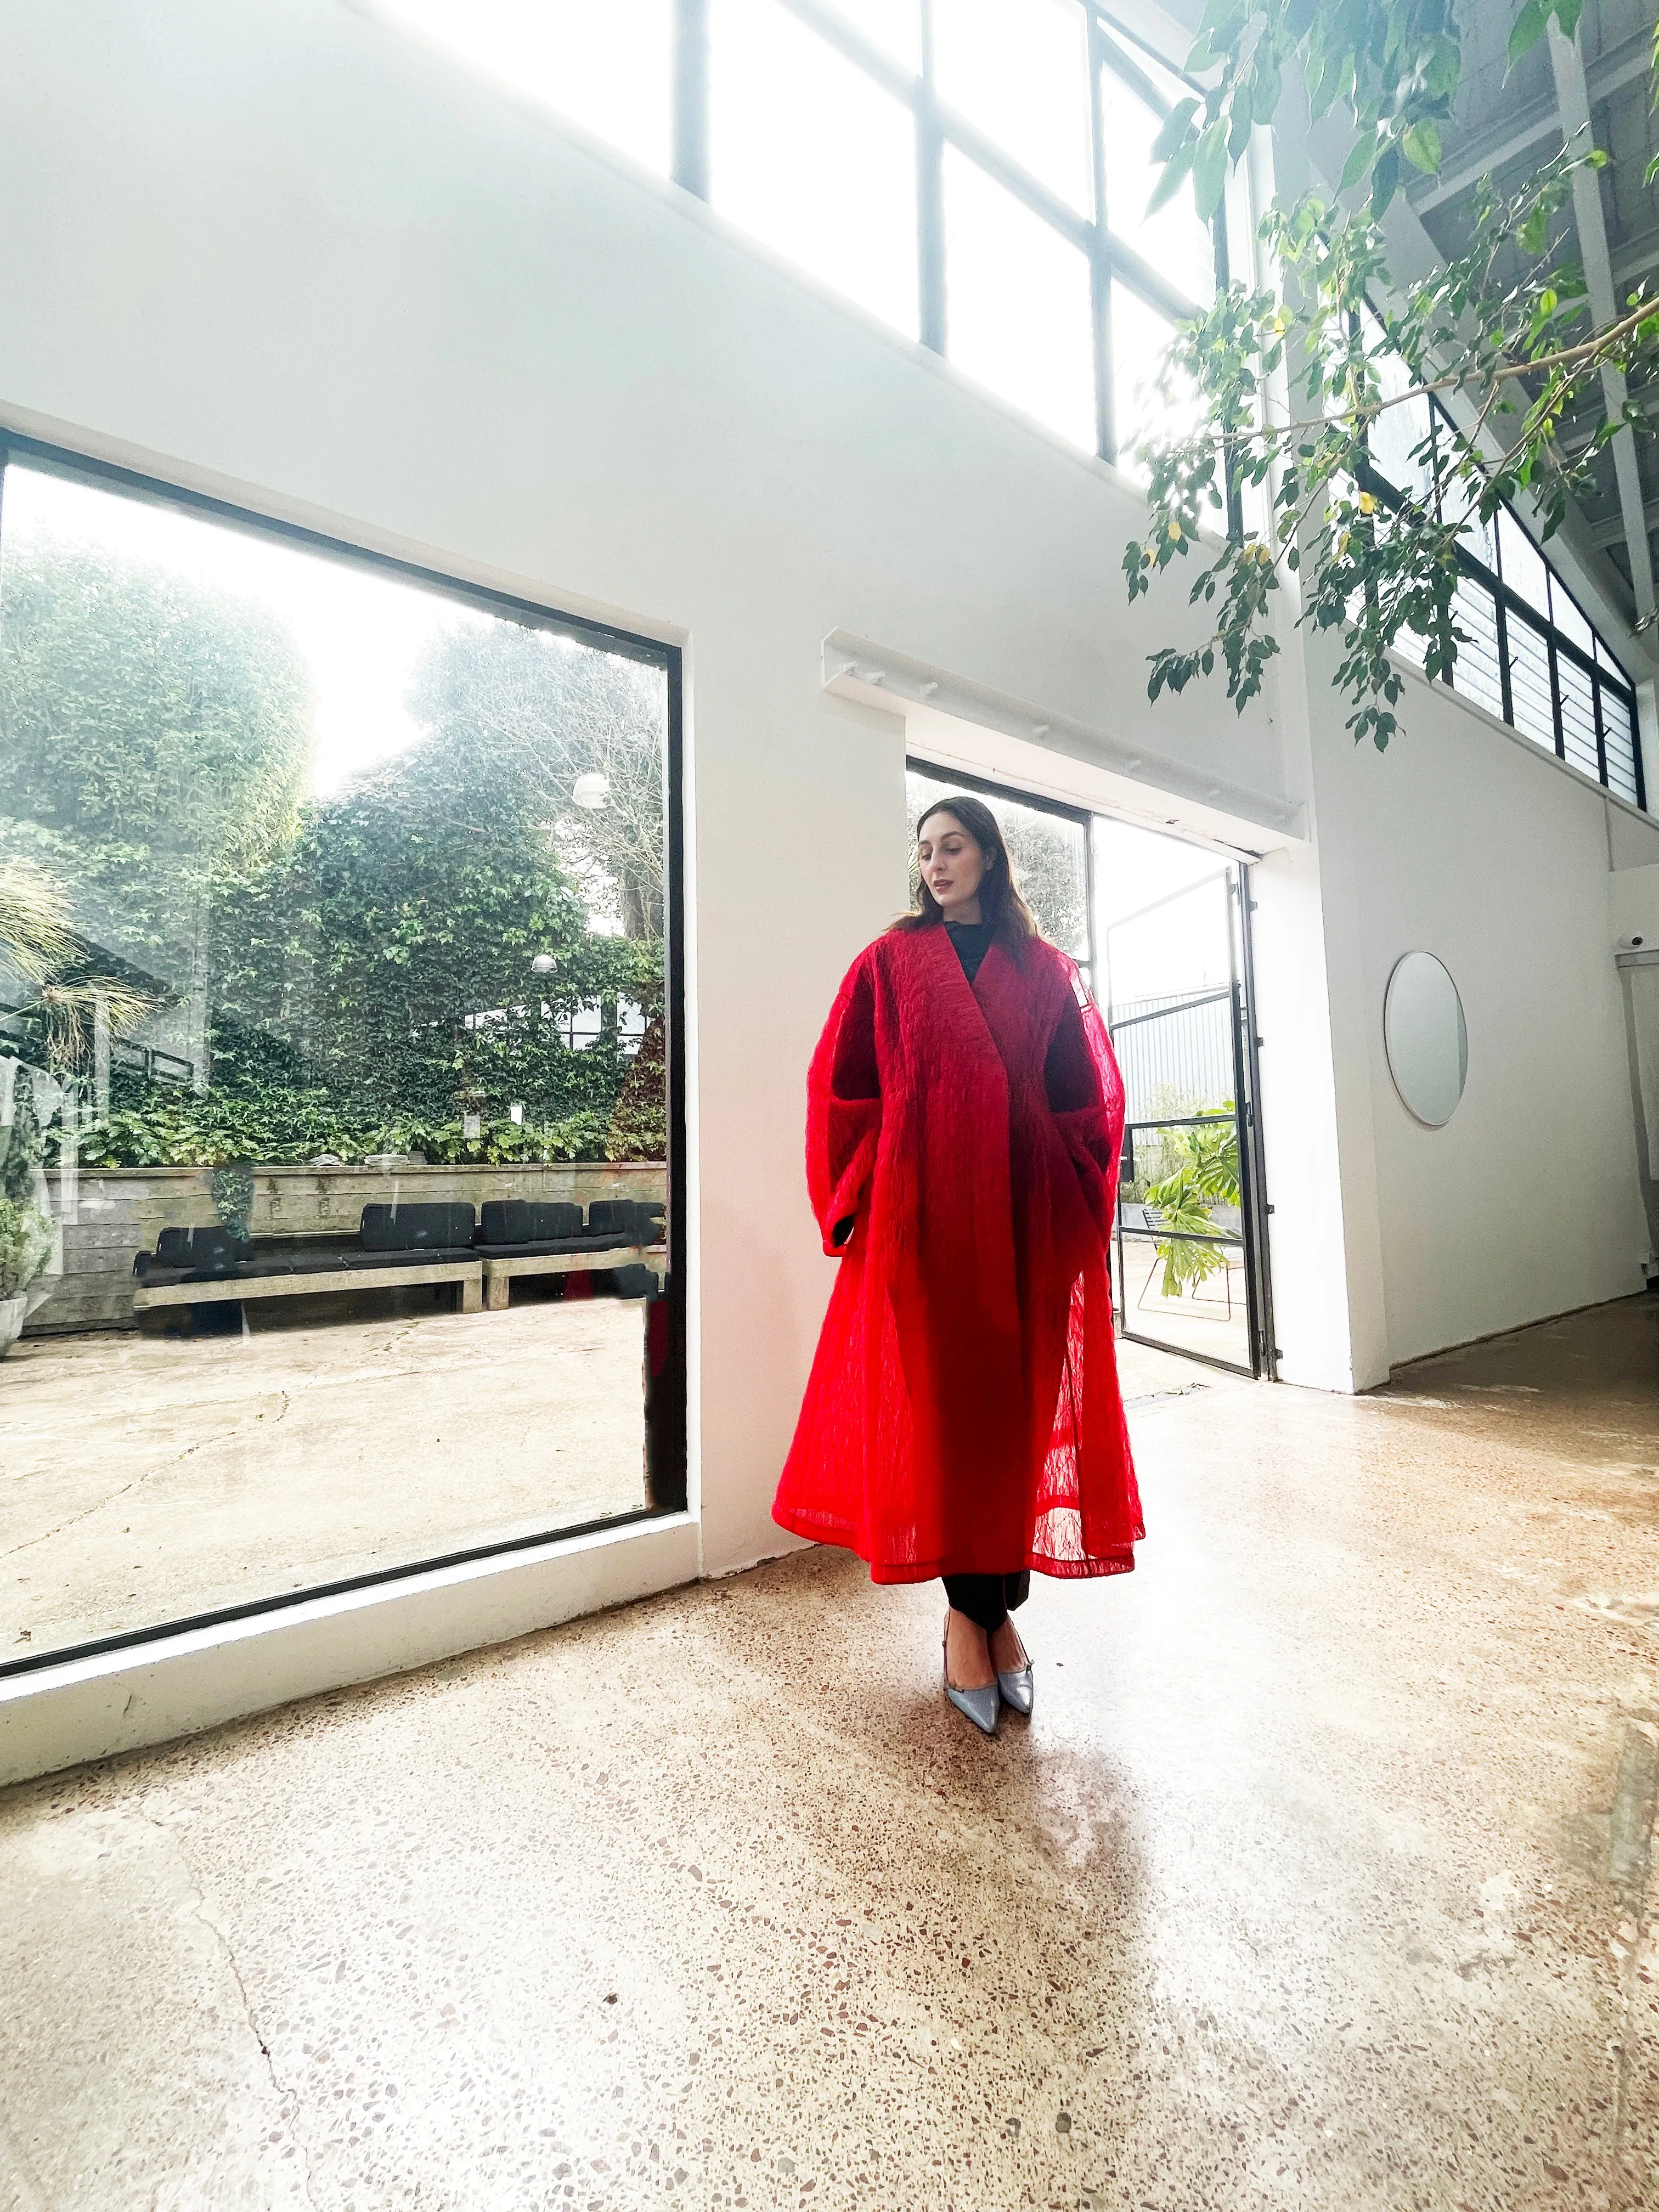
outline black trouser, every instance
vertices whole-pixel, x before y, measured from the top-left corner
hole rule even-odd
[[[1010,1612],[1023,1604],[1029,1595],[1030,1579],[1029,1569],[1005,1574],[946,1575],[943,1579],[949,1605],[990,1634],[1002,1625]]]

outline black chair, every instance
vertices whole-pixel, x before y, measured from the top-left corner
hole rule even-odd
[[[472,1246],[477,1222],[471,1204],[457,1202],[431,1202],[404,1205],[368,1205],[362,1210],[361,1242],[364,1252],[403,1253],[422,1251],[464,1252]]]
[[[635,1200],[594,1200],[588,1207],[588,1222],[590,1232],[596,1235],[609,1234],[617,1243],[633,1243],[640,1240],[641,1236]]]
[[[578,1203],[508,1200],[483,1202],[477,1242],[483,1247],[499,1246],[523,1247],[579,1239],[583,1236],[582,1208]]]
[[[211,1226],[162,1229],[158,1236],[152,1265],[157,1268],[179,1269],[196,1275],[226,1276],[252,1256],[252,1246],[218,1224]],[[150,1255],[140,1254],[139,1260],[149,1260]]]

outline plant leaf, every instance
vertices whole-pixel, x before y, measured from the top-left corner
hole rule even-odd
[[[1439,168],[1442,159],[1442,146],[1437,127],[1432,120],[1425,120],[1408,126],[1401,137],[1401,149],[1414,167],[1425,173],[1432,173]]]
[[[1525,0],[1525,4],[1511,28],[1507,47],[1507,68],[1512,71],[1517,64],[1542,38],[1553,9],[1547,0]],[[1577,8],[1573,7],[1573,21],[1576,27]]]
[[[1186,180],[1192,169],[1200,141],[1190,138],[1169,158],[1149,199],[1146,211],[1149,215],[1155,212],[1174,196]]]
[[[1200,216],[1212,216],[1220,204],[1225,186],[1227,148],[1225,125],[1218,123],[1210,125],[1199,140],[1193,164],[1194,198]]]
[[[1376,157],[1377,141],[1375,131],[1360,134],[1351,151],[1340,177],[1339,189],[1346,190],[1358,183],[1370,169]]]

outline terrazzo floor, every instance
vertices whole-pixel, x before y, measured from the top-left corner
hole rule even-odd
[[[1619,1304],[1416,1368],[1361,1401],[1249,1385],[1145,1390],[1132,1413],[1152,1534],[1133,1577],[1038,1587],[1021,1625],[1038,1662],[1036,1717],[979,1739],[939,1695],[937,1589],[874,1589],[843,1555],[820,1551],[128,1759],[19,1788],[0,1802],[0,2203],[33,2212],[620,2212],[635,2207],[1121,2208],[1127,2212],[1498,2212],[1659,2206],[1659,1955],[1652,1845],[1659,1741],[1659,1298]]]

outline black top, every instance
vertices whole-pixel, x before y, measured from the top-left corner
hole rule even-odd
[[[974,924],[947,922],[944,924],[947,935],[959,958],[968,981],[973,982],[993,940],[993,926],[985,921]]]

